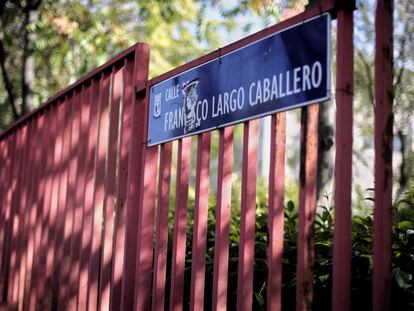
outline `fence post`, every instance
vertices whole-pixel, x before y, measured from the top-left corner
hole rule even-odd
[[[112,67],[112,78],[109,101],[110,101],[109,118],[109,126],[107,146],[107,157],[105,167],[104,199],[103,204],[104,222],[102,230],[101,252],[100,265],[98,303],[99,310],[110,310],[111,282],[114,239],[115,221],[115,216],[118,212],[116,205],[116,200],[118,189],[119,172],[117,172],[117,168],[119,157],[120,131],[119,133],[121,119],[120,110],[122,106],[121,102],[122,98],[122,90],[124,81],[124,72],[123,67]]]
[[[299,207],[299,221],[297,239],[297,273],[296,296],[296,310],[311,310],[313,298],[313,276],[314,252],[314,226],[316,214],[317,194],[317,172],[318,138],[318,124],[319,104],[315,104],[302,108],[301,121],[301,140],[300,163]]]
[[[271,123],[271,139],[269,185],[269,197],[268,228],[268,239],[267,254],[268,276],[267,303],[267,310],[281,310],[282,280],[282,263],[284,236],[284,214],[285,170],[286,131],[286,113],[279,113],[272,116]]]
[[[121,306],[121,310],[133,310],[134,299],[135,295],[135,276],[137,248],[137,240],[139,216],[139,212],[138,207],[141,196],[140,195],[141,180],[140,175],[142,172],[142,162],[144,150],[142,149],[147,146],[142,144],[147,140],[144,135],[145,125],[143,121],[146,116],[145,108],[143,109],[146,98],[145,96],[134,94],[134,102],[131,135],[128,164],[128,183],[126,207],[126,212],[127,218],[126,225],[125,248],[122,283]],[[149,46],[145,44],[140,44],[136,46],[135,55],[135,86],[143,84],[147,81],[148,77],[149,59]]]
[[[335,188],[334,192],[335,208],[333,264],[333,280],[332,303],[332,310],[350,310],[351,272],[352,232],[352,216],[351,197],[352,175],[352,125],[353,121],[352,114],[353,92],[353,65],[354,61],[353,52],[353,0],[349,1],[340,8],[337,14],[337,52],[336,91],[336,147],[335,170]]]
[[[141,155],[138,163],[138,180],[134,178],[133,182],[137,182],[137,188],[139,197],[138,204],[134,207],[138,209],[138,230],[137,241],[135,279],[134,310],[149,310],[152,274],[153,250],[154,226],[156,191],[156,181],[158,158],[158,146],[148,147],[147,142],[148,117],[149,107],[149,94],[150,90],[148,82],[146,85],[146,92],[137,94],[136,109],[140,112],[135,115],[139,118],[135,120],[140,124],[142,136],[138,136],[140,146],[136,149]],[[136,69],[137,79],[145,79],[146,70],[148,65],[148,58],[145,58],[145,51],[149,51],[149,46],[140,45],[136,54],[137,64]],[[142,63],[139,62],[142,56],[146,62]],[[135,157],[130,157],[133,161]]]
[[[168,232],[169,210],[170,187],[171,175],[172,149],[172,142],[161,145],[160,150],[159,172],[158,183],[158,190],[156,234],[156,239],[154,249],[154,268],[152,294],[152,310],[156,311],[160,311],[164,310],[165,298],[166,275],[168,244]]]
[[[393,32],[393,0],[379,0],[377,3],[375,29],[376,29],[375,64],[375,205],[374,209],[373,270],[373,310],[389,310],[391,306],[390,300],[391,296],[391,275],[392,243],[391,237],[392,229],[392,185],[393,119],[393,42],[392,38]]]
[[[240,231],[239,254],[237,296],[237,310],[244,311],[252,310],[253,298],[253,281],[254,259],[255,219],[256,221],[256,190],[257,168],[257,150],[259,126],[258,119],[244,123],[243,146],[242,181],[240,216]]]
[[[227,127],[219,132],[219,147],[217,177],[217,196],[216,219],[214,254],[213,287],[212,308],[214,311],[226,309],[227,303],[228,274],[229,258],[229,237],[231,213],[232,168],[233,164],[233,127]]]
[[[170,311],[178,311],[183,309],[184,277],[185,269],[186,235],[187,222],[188,204],[188,193],[189,177],[191,148],[191,137],[186,137],[178,141],[177,171],[176,184],[174,224],[173,239],[172,261],[170,291]]]
[[[40,221],[41,231],[41,235],[38,247],[38,256],[34,259],[38,261],[36,275],[36,283],[31,294],[33,298],[31,301],[34,301],[34,307],[37,309],[44,309],[44,298],[46,291],[45,289],[46,285],[46,267],[48,243],[50,231],[49,220],[49,213],[50,207],[53,176],[54,168],[53,164],[54,160],[55,143],[53,138],[55,138],[54,134],[57,130],[56,126],[57,122],[53,117],[49,122],[47,128],[45,127],[43,135],[41,139],[43,146],[47,146],[46,155],[44,158],[46,161],[46,167],[44,167],[44,183],[43,198],[40,209],[41,209],[42,213]],[[49,116],[57,112],[56,106],[52,106],[46,113]]]
[[[205,269],[205,262],[207,238],[208,199],[209,183],[210,145],[211,134],[209,132],[198,135],[196,185],[194,215],[193,237],[192,246],[192,254],[191,283],[190,310],[203,310],[204,304]]]
[[[132,132],[132,123],[134,111],[135,95],[135,70],[134,65],[135,61],[134,57],[128,57],[124,62],[123,104],[121,108],[120,136],[119,156],[118,165],[118,184],[116,208],[114,240],[114,249],[112,269],[111,289],[110,304],[112,309],[119,309],[121,304],[121,298],[122,280],[125,252],[127,214],[126,205],[127,198],[128,178],[129,173],[128,169],[130,144]]]
[[[84,194],[83,202],[80,203],[83,205],[83,219],[81,239],[80,243],[81,245],[79,275],[77,282],[77,293],[76,302],[78,310],[87,309],[87,296],[89,280],[89,260],[92,244],[93,225],[94,213],[94,191],[96,175],[96,161],[98,154],[99,122],[100,114],[100,110],[104,105],[100,99],[96,104],[94,101],[95,96],[100,98],[99,94],[102,92],[104,77],[104,73],[91,81],[90,92],[86,97],[90,110],[88,129],[89,135],[87,145],[88,154],[86,160]]]

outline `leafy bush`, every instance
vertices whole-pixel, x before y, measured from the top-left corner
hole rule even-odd
[[[392,290],[392,304],[394,310],[414,310],[414,185],[402,197],[398,199],[394,207],[394,220],[392,234],[392,273],[393,277]],[[352,219],[352,289],[351,294],[352,310],[367,310],[372,309],[372,278],[373,214],[364,215],[354,215]],[[332,197],[327,195],[325,199],[325,204],[318,207],[314,228],[315,238],[314,289],[313,310],[331,310],[331,305],[334,208],[331,204]],[[266,250],[267,244],[267,192],[263,181],[259,180],[256,204],[256,225],[254,271],[254,310],[265,310],[267,282]],[[297,204],[290,199],[285,205],[285,223],[283,261],[282,302],[283,310],[295,310],[296,275],[296,246],[298,222]],[[232,216],[230,228],[229,269],[228,290],[228,306],[236,306],[237,300],[237,276],[240,212],[240,179],[236,178],[233,183]],[[209,204],[206,263],[205,310],[211,309],[214,253],[215,217],[215,209],[216,201],[214,195],[210,195]],[[188,308],[191,279],[191,255],[193,216],[193,208],[189,207],[189,226],[187,232],[187,245],[185,283],[186,288],[184,301]],[[190,190],[190,206],[193,206],[194,195]],[[172,263],[168,262],[168,270]],[[170,224],[170,230],[174,225]]]

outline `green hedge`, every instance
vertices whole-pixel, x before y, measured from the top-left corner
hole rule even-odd
[[[414,310],[414,185],[411,185],[410,190],[405,193],[396,202],[394,208],[392,268],[393,279],[392,290],[392,302],[393,310]],[[373,214],[364,215],[353,215],[352,223],[352,310],[372,310],[372,256]],[[334,207],[329,203],[333,200],[330,196],[326,196],[326,204],[318,207],[318,211],[314,228],[315,236],[314,293],[313,310],[331,310],[332,266]],[[266,254],[267,238],[267,208],[266,187],[259,184],[257,189],[255,254],[254,265],[254,310],[265,310],[267,279]],[[295,310],[296,262],[296,245],[298,221],[297,205],[290,199],[285,205],[285,231],[284,236],[282,302],[284,310]],[[240,207],[240,180],[236,178],[233,183],[232,215],[230,233],[230,253],[228,295],[228,302],[229,310],[234,309],[237,299],[237,274],[238,256]],[[208,225],[205,300],[205,310],[211,310],[214,249],[215,219],[214,213],[216,204],[214,195],[210,195]],[[191,255],[193,216],[193,204],[194,193],[190,189],[190,200],[188,217],[185,289],[184,304],[188,309],[191,279]],[[169,304],[168,297],[170,278],[172,234],[173,224],[173,207],[170,211],[169,253],[168,260],[166,304]],[[368,191],[368,196],[365,200],[372,205],[372,191]],[[297,190],[286,189],[294,194]],[[171,208],[174,203],[172,199]]]

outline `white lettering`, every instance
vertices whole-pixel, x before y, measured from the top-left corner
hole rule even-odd
[[[310,75],[310,67],[308,65],[304,65],[303,68],[303,74],[302,87],[302,91],[305,91],[311,89],[311,83],[309,75]]]
[[[213,96],[212,99],[212,117],[214,118],[218,116],[217,112],[215,110],[215,96]]]
[[[224,114],[226,114],[230,112],[229,103],[229,95],[226,91],[224,94]]]
[[[256,85],[253,81],[253,83],[251,83],[249,90],[249,102],[251,106],[252,106],[256,105],[256,101],[253,102],[252,97],[252,90],[255,85]]]
[[[257,83],[256,95],[256,99],[255,104],[259,104],[262,103],[262,89],[260,79]]]
[[[290,72],[288,71],[286,71],[286,94],[288,95],[292,95],[293,93],[293,92],[290,88]]]
[[[276,75],[273,75],[272,84],[271,96],[271,100],[276,99],[278,98],[278,94],[277,81]]]
[[[281,72],[279,75],[279,98],[281,98],[287,95],[284,93],[283,92],[282,83],[283,79],[281,78],[283,78]]]
[[[200,123],[201,121],[201,117],[202,119],[200,112],[201,107],[202,109],[202,103],[203,102],[199,101],[198,100],[196,110],[196,114],[197,122]]]
[[[222,100],[222,96],[223,95],[219,94],[217,105],[217,113],[218,115],[222,115],[223,113]]]
[[[300,80],[299,73],[301,69],[302,68],[298,67],[294,69],[294,92],[295,94],[300,92],[300,90],[299,86]]]
[[[313,88],[316,88],[320,86],[322,79],[322,67],[320,62],[318,61],[314,63],[312,67],[312,75],[311,73],[312,84]]]
[[[178,109],[179,119],[179,127],[183,127],[184,125],[184,108],[180,108],[182,109]]]
[[[271,97],[270,92],[271,94],[270,87],[270,80],[267,78],[266,77],[263,81],[263,101],[265,102],[269,101],[270,97]]]
[[[236,110],[237,100],[236,96],[235,96],[237,92],[236,89],[233,89],[230,94],[230,108],[233,113]]]
[[[168,101],[179,97],[179,85],[175,85],[177,86],[173,86],[167,89],[165,93],[165,97],[166,101]]]
[[[202,120],[206,120],[208,115],[208,103],[207,99],[204,99],[202,105]]]
[[[244,105],[244,88],[242,87],[240,87],[238,91],[237,98],[237,106],[239,110],[243,110],[242,109]]]

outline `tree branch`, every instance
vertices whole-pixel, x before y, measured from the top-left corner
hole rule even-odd
[[[35,1],[28,1],[26,5],[23,9],[23,10],[25,13],[30,11],[34,11],[39,9],[43,1],[44,0],[37,0]]]
[[[400,145],[401,162],[399,168],[400,173],[399,180],[399,188],[397,192],[397,196],[395,197],[399,197],[406,187],[408,182],[408,178],[406,170],[406,156],[405,152],[406,148],[406,137],[402,131],[403,130],[398,130],[397,134],[399,138],[401,146]]]
[[[374,101],[373,84],[373,80],[371,72],[371,67],[373,67],[369,64],[364,55],[360,50],[357,50],[357,54],[358,56],[361,60],[364,66],[367,76],[368,83],[368,87],[367,90],[371,105],[374,106]]]
[[[15,4],[18,8],[23,10],[24,8],[20,1],[16,0],[12,1],[11,2]]]
[[[412,34],[409,30],[409,24],[407,21],[404,26],[403,33],[399,39],[399,55],[398,59],[401,60],[400,69],[397,75],[395,76],[397,77],[394,85],[394,89],[400,87],[402,92],[402,87],[401,83],[403,75],[405,69],[406,57],[406,43],[410,41],[412,38]],[[409,2],[407,1],[404,12],[409,12]],[[407,39],[409,36],[408,41]]]
[[[4,48],[2,38],[0,33],[0,65],[2,72],[3,79],[9,99],[10,104],[12,109],[13,115],[15,119],[18,119],[20,115],[19,114],[17,110],[16,103],[16,95],[14,86],[6,68],[6,54]]]
[[[29,109],[30,102],[31,90],[27,80],[27,59],[30,54],[28,46],[29,46],[29,32],[27,26],[29,23],[29,19],[30,11],[24,9],[23,36],[23,43],[21,65],[21,92],[22,96],[21,109],[21,113],[22,115],[26,114]]]

